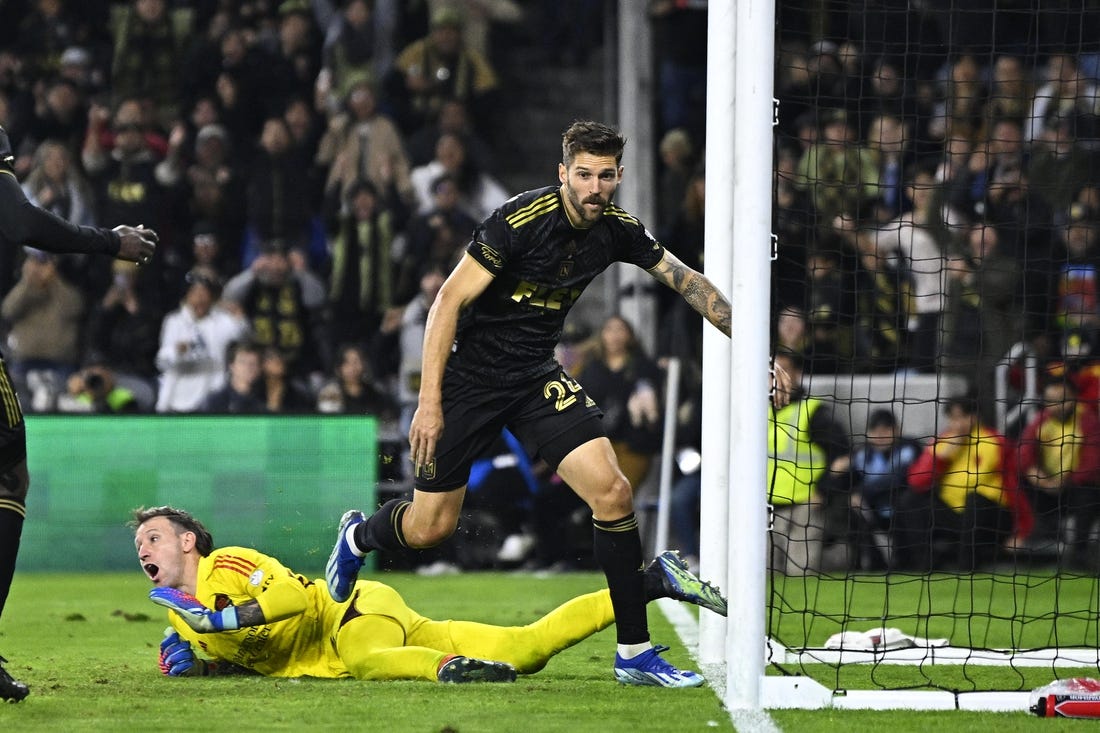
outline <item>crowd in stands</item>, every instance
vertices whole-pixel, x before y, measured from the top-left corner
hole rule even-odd
[[[489,2],[365,0],[256,0],[221,2],[27,0],[7,4],[0,34],[0,122],[13,141],[16,174],[30,201],[78,224],[141,223],[161,235],[157,257],[145,267],[33,251],[0,254],[0,291],[5,357],[28,411],[192,413],[202,411],[287,413],[369,410],[395,421],[415,397],[416,359],[410,351],[437,278],[459,257],[475,224],[510,195],[493,175],[501,80],[495,66],[490,25],[516,23],[528,9],[510,0]]]

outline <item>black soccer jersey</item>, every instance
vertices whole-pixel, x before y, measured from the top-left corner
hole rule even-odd
[[[664,249],[636,218],[611,203],[599,221],[589,229],[576,228],[569,222],[558,187],[549,187],[523,193],[509,200],[477,227],[466,252],[495,277],[491,284],[460,318],[454,352],[447,365],[468,378],[487,384],[512,384],[539,376],[555,368],[554,352],[569,310],[590,282],[613,262],[628,262],[648,270],[663,259]]]

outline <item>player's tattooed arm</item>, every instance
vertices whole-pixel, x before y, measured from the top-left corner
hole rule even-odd
[[[268,622],[262,609],[257,601],[250,601],[241,605],[236,607],[238,620],[240,628],[263,625]]]
[[[731,307],[729,302],[707,277],[683,263],[674,255],[666,250],[663,259],[649,271],[654,278],[678,292],[693,309],[705,318],[727,336],[731,336]]]

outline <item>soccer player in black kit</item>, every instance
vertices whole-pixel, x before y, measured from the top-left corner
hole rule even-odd
[[[683,264],[654,239],[639,221],[613,203],[612,198],[622,178],[621,156],[626,141],[612,128],[594,121],[574,122],[563,134],[562,162],[558,167],[560,185],[522,193],[505,203],[476,228],[464,256],[443,285],[428,315],[423,351],[422,383],[409,437],[415,475],[413,500],[391,499],[368,518],[356,509],[345,514],[325,573],[330,592],[339,602],[350,594],[364,554],[374,549],[427,548],[446,540],[456,529],[471,464],[488,450],[504,426],[509,428],[531,455],[544,459],[593,510],[594,554],[606,577],[615,614],[618,646],[613,672],[620,683],[690,688],[705,682],[698,673],[679,670],[658,656],[663,649],[650,644],[643,586],[643,555],[630,484],[623,475],[601,425],[602,412],[556,361],[553,354],[568,312],[588,284],[614,261],[633,263],[678,292],[699,313],[728,336],[731,313],[729,302],[706,277]],[[705,584],[694,589],[701,595],[713,590]]]
[[[26,198],[13,170],[14,156],[6,131],[0,126],[0,246],[29,246],[53,253],[99,253],[142,264],[147,263],[155,252],[157,236],[152,230],[141,227],[119,226],[111,230],[75,225],[33,205]],[[25,425],[18,399],[2,359],[0,359],[0,615],[3,610],[12,581],[26,510],[26,499],[29,482],[26,459]],[[0,656],[0,699],[16,702],[26,697],[29,691],[25,684],[14,679],[2,666],[6,660]]]

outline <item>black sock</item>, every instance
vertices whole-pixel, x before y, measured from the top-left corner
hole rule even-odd
[[[2,614],[13,578],[25,514],[25,508],[22,502],[10,499],[0,499],[0,616]]]
[[[376,550],[396,550],[408,548],[403,534],[402,519],[405,512],[411,504],[410,500],[392,499],[379,508],[371,517],[357,526],[354,532],[354,540],[359,549],[365,552]]]
[[[606,577],[616,620],[617,642],[621,644],[635,644],[647,642],[649,638],[644,583],[643,560],[639,530],[635,515],[631,513],[625,517],[612,521],[593,520],[594,532],[594,554]]]

